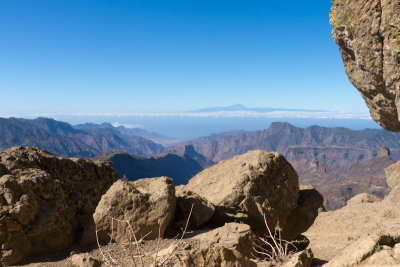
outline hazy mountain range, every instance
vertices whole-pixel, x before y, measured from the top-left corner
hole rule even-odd
[[[74,157],[93,157],[102,153],[113,151],[122,151],[138,155],[147,156],[164,152],[165,148],[163,146],[143,137],[123,133],[119,130],[111,126],[109,127],[81,127],[76,129],[67,123],[45,118],[39,118],[31,120],[12,118],[6,119],[0,118],[0,151],[16,145],[23,146],[35,146],[48,151],[56,155]]]
[[[235,155],[241,154],[254,149],[264,149],[278,152],[282,154],[290,161],[313,160],[319,165],[324,165],[329,169],[346,168],[355,163],[364,160],[373,158],[381,147],[385,146],[390,148],[392,156],[396,160],[400,159],[400,134],[378,129],[352,130],[344,128],[329,128],[317,126],[313,126],[306,128],[300,128],[284,122],[276,122],[271,124],[269,128],[264,130],[251,132],[243,131],[235,131],[212,135],[188,141],[187,144],[192,144],[197,152],[216,162],[230,158]]]
[[[181,142],[175,146],[176,140],[140,129],[132,129],[121,126],[114,126],[108,123],[98,124],[82,124],[73,126],[67,123],[45,118],[38,118],[32,120],[12,118],[8,119],[0,119],[0,151],[15,145],[26,146],[35,146],[47,150],[55,155],[89,157],[113,162],[118,173],[132,179],[165,175],[174,178],[176,184],[181,184],[203,169],[222,160],[259,148],[278,152],[284,155],[297,171],[302,184],[311,184],[319,188],[326,198],[327,208],[335,208],[341,205],[357,192],[366,191],[382,196],[387,193],[387,186],[384,182],[384,168],[400,158],[400,134],[376,129],[368,129],[357,131],[344,128],[330,128],[315,126],[300,128],[287,123],[280,122],[272,123],[269,128],[259,131],[230,131]],[[383,145],[391,150],[391,157],[374,159]],[[369,165],[374,166],[372,171],[363,172]]]

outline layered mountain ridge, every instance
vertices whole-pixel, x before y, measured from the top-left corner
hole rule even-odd
[[[140,136],[125,134],[112,127],[95,128],[85,127],[87,128],[76,129],[67,123],[47,118],[38,118],[33,120],[12,118],[6,119],[0,117],[0,150],[4,150],[13,146],[35,146],[48,151],[58,156],[79,157],[92,157],[110,151],[122,151],[143,156],[148,156],[164,152],[163,146]]]

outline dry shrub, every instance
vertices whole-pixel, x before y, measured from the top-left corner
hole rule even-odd
[[[298,251],[296,244],[305,242],[303,241],[289,241],[282,239],[281,234],[282,229],[279,226],[279,221],[275,229],[273,235],[271,230],[267,223],[265,213],[264,216],[264,221],[268,232],[265,237],[259,237],[259,240],[255,240],[253,250],[257,253],[256,257],[257,256],[263,260],[270,262],[274,265],[282,263],[288,260],[292,255]]]
[[[109,266],[120,266],[118,267],[132,266],[145,267],[144,260],[147,257],[153,257],[153,262],[151,266],[156,267],[161,267],[168,264],[176,249],[181,243],[187,231],[187,229],[193,208],[193,203],[186,223],[181,236],[178,240],[177,237],[173,238],[173,242],[176,241],[167,255],[159,255],[161,248],[160,244],[161,236],[160,232],[161,224],[159,228],[159,234],[154,252],[145,253],[140,249],[140,245],[151,232],[148,233],[138,240],[134,233],[132,226],[129,219],[119,220],[111,217],[111,230],[112,228],[111,238],[108,244],[116,243],[121,251],[123,251],[124,257],[124,263],[117,259],[116,255],[105,247],[101,247],[98,236],[98,230],[96,226],[96,239],[99,250],[104,262]],[[127,230],[127,237],[128,242],[116,242],[113,238],[114,222],[126,224]],[[125,263],[128,259],[129,263]]]

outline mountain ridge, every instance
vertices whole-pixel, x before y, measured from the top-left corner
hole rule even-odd
[[[108,151],[124,151],[135,154],[147,156],[164,152],[165,148],[161,145],[139,136],[128,135],[121,133],[114,129],[103,129],[99,131],[87,129],[83,130],[75,129],[68,123],[62,122],[47,118],[39,118],[31,120],[27,119],[9,118],[10,119],[0,118],[0,150],[4,150],[13,146],[35,146],[48,151],[58,156],[79,157],[92,157]]]

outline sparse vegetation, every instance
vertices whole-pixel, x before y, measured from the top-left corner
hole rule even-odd
[[[253,248],[256,253],[260,256],[264,258],[264,260],[271,262],[273,264],[278,264],[287,261],[290,256],[297,252],[297,247],[294,245],[300,241],[289,241],[282,239],[281,234],[282,230],[279,226],[279,221],[275,229],[274,233],[273,235],[270,228],[268,225],[265,214],[264,215],[264,220],[268,233],[266,237],[259,237],[261,243],[256,241]]]
[[[119,260],[108,250],[103,248],[100,243],[98,235],[99,230],[96,227],[96,239],[99,250],[104,262],[109,266],[120,266],[118,267],[130,266],[145,267],[144,258],[147,257],[153,257],[153,262],[151,266],[156,267],[161,267],[167,265],[177,247],[180,245],[186,233],[189,222],[193,209],[193,205],[192,205],[185,227],[180,238],[176,242],[176,236],[173,241],[171,248],[167,254],[160,255],[160,251],[165,247],[160,246],[161,235],[159,230],[159,234],[155,248],[151,253],[144,253],[139,246],[150,233],[147,234],[139,239],[135,236],[134,231],[130,222],[129,219],[119,220],[115,218],[111,218],[111,237],[109,241],[109,245],[114,242],[113,238],[114,222],[118,223],[122,223],[126,225],[127,231],[128,242],[120,242],[118,245],[125,256],[123,260]]]
[[[375,247],[374,249],[374,253],[380,252],[382,249],[383,248],[382,245],[378,243]]]

